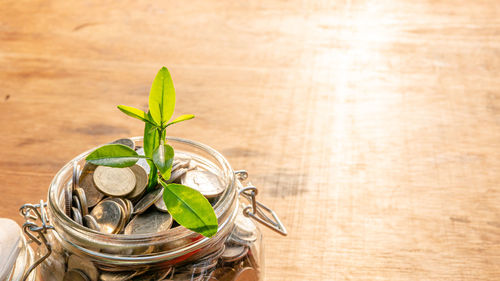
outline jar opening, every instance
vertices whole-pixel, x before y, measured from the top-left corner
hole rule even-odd
[[[238,207],[238,203],[234,172],[228,162],[220,153],[206,145],[185,139],[169,137],[166,141],[175,148],[176,152],[194,155],[200,158],[218,172],[225,187],[223,193],[213,207],[218,218],[219,226],[218,233],[210,239],[181,227],[176,227],[162,232],[151,234],[135,234],[131,235],[119,234],[105,234],[91,229],[77,223],[64,212],[63,190],[66,185],[71,184],[74,161],[82,166],[85,162],[85,157],[96,148],[94,148],[79,155],[70,161],[59,170],[50,185],[48,193],[49,217],[61,242],[76,251],[95,258],[116,259],[123,261],[131,261],[136,262],[142,260],[147,261],[152,259],[161,260],[168,260],[219,242],[229,233]],[[138,145],[142,145],[142,137],[131,138]]]

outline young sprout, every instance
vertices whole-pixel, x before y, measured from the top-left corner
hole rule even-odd
[[[118,109],[128,115],[145,122],[144,137],[144,147],[145,155],[140,155],[132,149],[124,145],[118,144],[111,144],[100,147],[87,156],[86,160],[92,164],[120,168],[133,166],[141,158],[145,158],[151,169],[148,184],[148,191],[160,185],[164,186],[163,199],[170,214],[181,225],[207,237],[211,237],[216,234],[218,226],[217,218],[211,205],[205,197],[198,191],[187,186],[173,183],[167,183],[170,177],[174,155],[174,149],[166,142],[166,128],[176,123],[194,118],[191,114],[183,115],[171,120],[175,106],[175,92],[171,75],[166,67],[162,67],[154,79],[149,96],[149,109],[147,113],[134,107],[119,105]]]

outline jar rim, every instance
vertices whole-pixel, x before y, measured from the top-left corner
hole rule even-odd
[[[116,243],[131,243],[135,241],[139,242],[156,241],[160,239],[176,240],[193,234],[194,233],[184,228],[176,228],[152,234],[136,234],[132,235],[118,234],[107,234],[95,231],[77,223],[67,216],[60,205],[57,204],[59,195],[58,191],[58,187],[68,182],[63,179],[63,173],[72,168],[75,161],[79,161],[100,146],[98,146],[84,152],[67,162],[56,174],[51,182],[48,192],[48,201],[49,209],[55,218],[53,219],[62,224],[70,227],[81,235],[104,241],[112,241]],[[218,202],[213,206],[218,218],[226,211],[228,207],[233,205],[237,197],[234,172],[226,158],[216,150],[204,144],[195,141],[174,137],[167,137],[167,141],[175,142],[195,148],[207,153],[216,160],[221,167],[222,174],[227,180],[225,190]],[[201,238],[190,244],[178,249],[172,250],[189,250],[201,248],[209,242],[211,238],[204,237],[200,234]],[[234,210],[223,222],[219,221],[219,225],[217,233],[213,238],[224,232],[230,224],[227,222],[234,218]],[[65,241],[87,253],[104,257],[117,256],[92,251],[84,247],[75,244],[70,241]],[[129,138],[135,141],[143,141],[143,136]],[[145,256],[133,256],[142,260],[146,257]],[[130,260],[131,256],[128,257],[123,260]],[[52,223],[56,226],[56,231],[58,224]],[[172,251],[172,255],[178,251]]]

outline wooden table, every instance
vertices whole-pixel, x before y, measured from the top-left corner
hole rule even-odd
[[[206,143],[223,153],[235,168],[249,170],[251,181],[260,188],[260,199],[274,208],[288,227],[289,235],[286,239],[265,229],[266,280],[500,280],[500,5],[495,1],[394,1],[148,1],[68,1],[57,0],[5,1],[0,2],[0,184],[0,216],[23,222],[17,211],[20,205],[44,198],[52,177],[64,163],[84,150],[119,137],[142,134],[142,125],[114,109],[118,103],[146,108],[148,90],[156,72],[163,64],[171,69],[178,95],[177,114],[196,113],[197,119],[174,127],[167,133]]]

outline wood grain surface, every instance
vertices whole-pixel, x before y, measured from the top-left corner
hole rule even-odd
[[[156,72],[163,64],[171,70],[178,96],[176,114],[194,113],[197,119],[172,127],[168,134],[204,142],[222,152],[236,169],[248,169],[251,181],[260,188],[260,199],[275,209],[290,230],[286,239],[265,229],[266,280],[500,280],[500,6],[497,1],[297,1],[79,1],[45,0],[19,1],[4,0],[0,2],[0,203],[0,216],[22,221],[17,209],[24,203],[44,199],[52,177],[63,164],[84,150],[120,137],[142,134],[142,123],[127,117],[115,108],[118,103],[146,108],[149,88]]]

